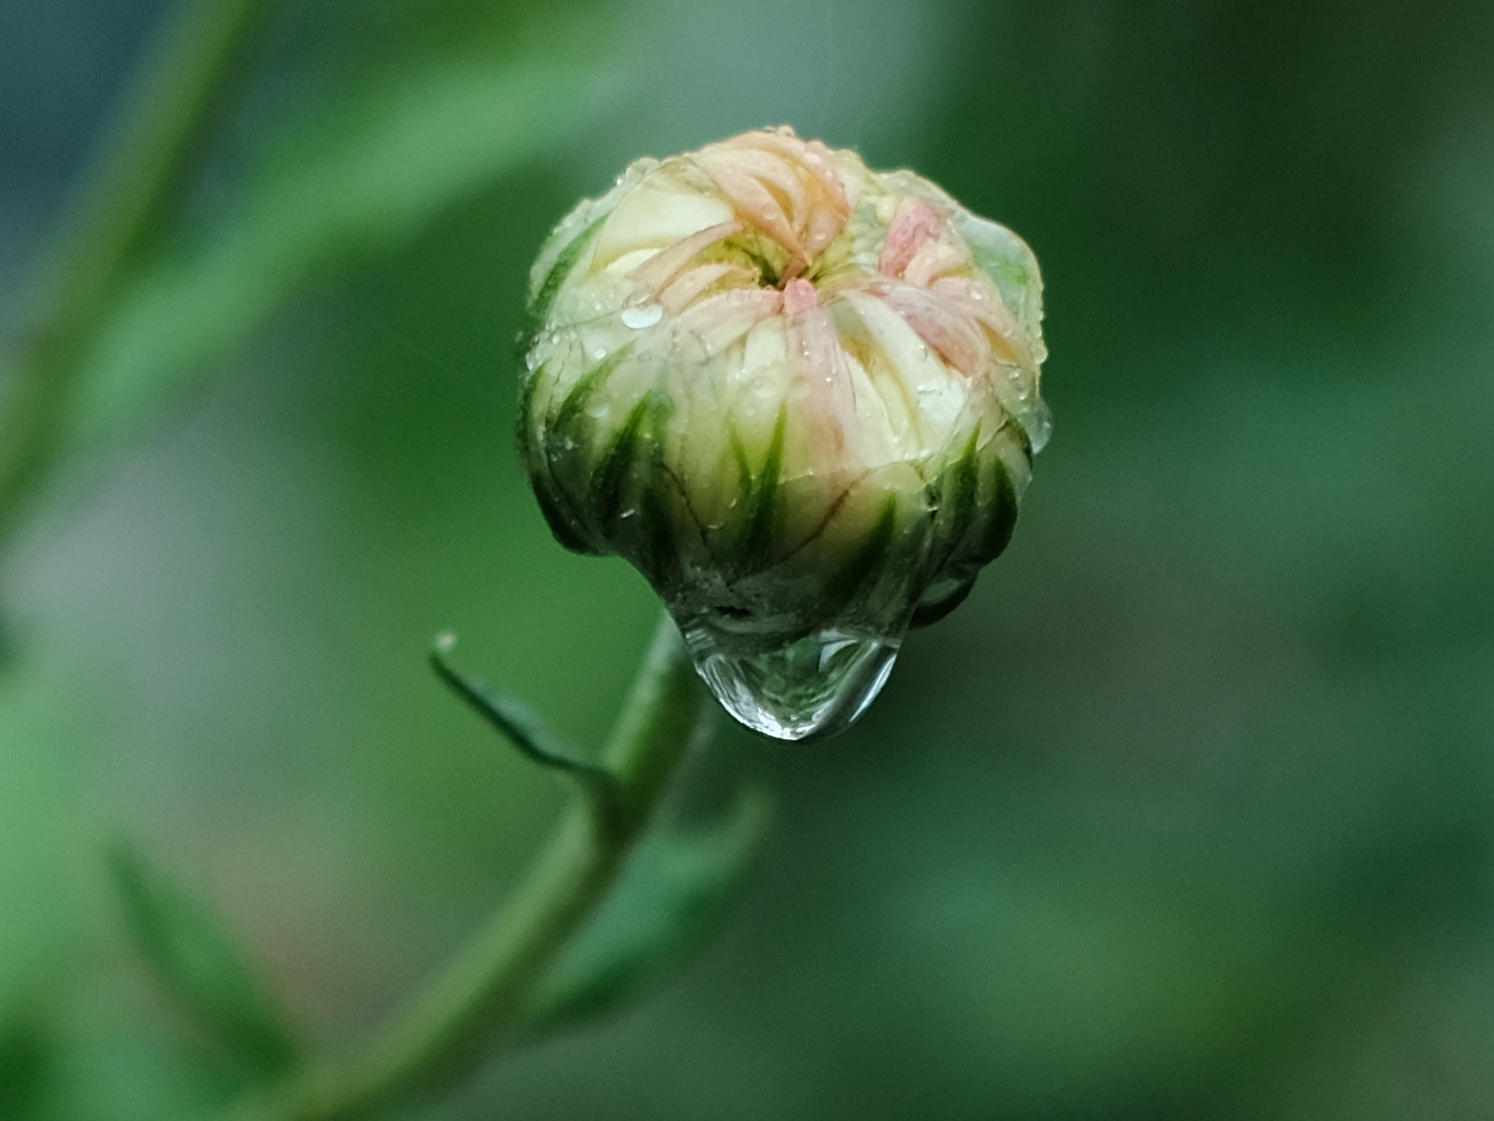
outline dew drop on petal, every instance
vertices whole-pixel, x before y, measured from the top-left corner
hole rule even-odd
[[[685,633],[697,671],[724,708],[744,726],[779,740],[796,741],[830,736],[849,727],[875,699],[891,673],[900,642],[852,636],[836,630],[820,631],[785,647],[765,651],[758,649],[734,650],[730,637],[703,628]]]
[[[624,308],[620,314],[620,319],[625,326],[634,329],[643,329],[656,325],[663,317],[663,308],[660,304],[652,302]]]
[[[1050,440],[1052,429],[1052,416],[1046,404],[1040,402],[1024,411],[1021,420],[1028,433],[1034,453],[1041,451]]]

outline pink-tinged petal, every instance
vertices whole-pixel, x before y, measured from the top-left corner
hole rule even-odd
[[[991,353],[990,341],[977,322],[956,305],[946,301],[926,289],[909,285],[888,285],[880,294],[883,302],[902,317],[924,342],[937,351],[949,365],[969,378],[975,378],[987,370]]]
[[[847,426],[854,423],[856,416],[854,392],[842,366],[845,357],[832,316],[824,306],[814,306],[790,318],[791,340],[797,344],[800,356],[800,371],[808,390],[805,400],[804,419],[812,468],[816,473],[834,471],[846,461],[848,447]]]
[[[728,152],[708,151],[702,154],[702,162],[710,171],[724,162],[736,170],[754,177],[778,196],[791,223],[798,227],[810,203],[805,186],[791,163],[767,152],[753,149],[738,149]]]
[[[676,338],[692,340],[707,355],[716,354],[738,340],[763,319],[782,310],[782,294],[775,289],[744,288],[736,289],[705,298],[687,309],[675,320]]]
[[[785,312],[791,315],[806,311],[819,306],[819,295],[813,284],[801,278],[792,280],[785,286],[783,295]]]
[[[847,217],[838,210],[825,205],[818,205],[811,209],[803,231],[802,238],[807,259],[812,260],[825,250],[840,234],[847,222]]]
[[[954,246],[938,241],[928,241],[919,248],[903,270],[903,278],[911,284],[927,288],[939,277],[963,268],[970,264],[970,256]]]
[[[936,281],[930,290],[939,298],[986,327],[998,352],[1024,364],[1030,362],[1031,356],[1014,319],[995,289],[964,278],[946,277]]]
[[[741,231],[742,225],[738,222],[733,221],[706,228],[669,246],[639,267],[634,274],[644,284],[657,291],[667,285],[679,272],[690,264],[705,249]]]
[[[676,315],[692,304],[706,291],[729,277],[738,282],[734,287],[743,287],[756,284],[756,274],[741,265],[719,262],[689,268],[679,273],[659,294],[659,302],[669,314]]]
[[[854,202],[848,198],[846,186],[828,148],[820,141],[805,142],[794,136],[759,131],[736,139],[743,141],[742,147],[754,147],[770,151],[789,160],[813,177],[823,189],[831,206],[848,216]]]
[[[937,240],[949,216],[920,199],[910,197],[903,200],[894,215],[884,246],[878,268],[887,276],[900,277],[919,250],[928,243]]]
[[[758,228],[776,240],[795,257],[804,258],[803,247],[783,208],[766,187],[752,176],[721,160],[702,161],[701,166],[715,181],[743,221]]]
[[[742,161],[741,166],[762,178],[768,177],[757,170],[764,159],[791,172],[799,186],[796,204],[790,208],[789,217],[799,237],[806,260],[811,260],[833,242],[848,221],[860,192],[860,181],[839,167],[823,143],[816,141],[807,144],[791,134],[757,132],[744,135],[717,147],[732,149],[731,159]]]

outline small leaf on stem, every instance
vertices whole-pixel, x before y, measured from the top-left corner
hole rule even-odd
[[[575,783],[588,800],[599,823],[605,827],[615,823],[620,812],[621,802],[616,777],[603,766],[579,759],[567,745],[545,725],[541,718],[523,701],[455,668],[448,657],[456,644],[456,637],[449,631],[437,637],[430,656],[432,668],[451,689],[533,762],[558,772]]]

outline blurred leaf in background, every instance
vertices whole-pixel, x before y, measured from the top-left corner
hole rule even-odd
[[[198,245],[176,249],[132,294],[107,328],[82,387],[72,438],[83,452],[116,444],[156,413],[162,399],[180,391],[188,380],[205,372],[293,293],[334,268],[397,248],[442,210],[568,139],[590,115],[605,91],[594,70],[570,63],[466,58],[441,62],[352,96],[304,126],[234,212],[213,227]]]
[[[243,952],[212,907],[152,865],[136,847],[117,838],[106,855],[107,868],[118,893],[122,917],[136,949],[161,985],[201,1027],[215,1035],[227,1050],[255,1074],[267,1079],[290,1068],[298,1059],[296,1042],[269,1001]]]
[[[652,597],[623,566],[567,556],[550,541],[512,457],[510,351],[525,270],[551,222],[641,154],[663,155],[769,122],[861,148],[874,166],[912,165],[1031,241],[1046,271],[1055,442],[1042,454],[1014,546],[957,613],[909,642],[885,696],[844,739],[798,751],[729,735],[719,765],[773,770],[783,804],[744,907],[685,974],[627,1014],[528,1050],[436,1113],[447,1117],[682,1118],[1328,1119],[1487,1118],[1494,1110],[1494,580],[1494,313],[1494,10],[1470,0],[1319,0],[724,3],[651,0],[557,8],[388,1],[294,6],[166,250],[114,319],[90,415],[150,419],[157,391],[201,370],[214,379],[96,487],[49,508],[2,570],[15,654],[0,691],[0,914],[0,958],[1,1073],[35,1117],[183,1117],[230,1085],[210,1054],[187,1051],[113,930],[95,842],[120,826],[220,901],[305,1033],[325,1045],[363,1031],[420,983],[481,920],[545,828],[557,797],[427,679],[420,657],[436,630],[458,627],[467,653],[579,743],[596,743],[643,647]],[[79,0],[0,11],[0,285],[36,245],[157,4],[86,6]],[[486,88],[545,112],[474,136],[435,127]],[[572,65],[591,77],[540,93]]]

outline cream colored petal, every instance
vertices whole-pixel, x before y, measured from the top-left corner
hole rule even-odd
[[[723,282],[730,282],[732,287],[745,287],[755,283],[756,277],[753,272],[739,265],[728,263],[710,263],[689,268],[679,273],[659,295],[659,300],[669,315],[678,315],[709,289]]]
[[[740,231],[742,227],[740,223],[734,220],[707,227],[677,241],[656,253],[650,260],[637,266],[635,274],[638,280],[656,291],[667,285],[675,275],[690,264],[701,252]]]
[[[623,254],[643,248],[661,248],[704,230],[733,221],[732,207],[725,199],[683,189],[664,173],[657,173],[637,185],[621,199],[599,233],[594,249],[593,271],[603,268]]]
[[[673,323],[676,350],[681,359],[696,356],[713,357],[741,338],[757,323],[765,317],[777,313],[781,307],[781,294],[773,289],[737,289],[704,299],[683,312]]]
[[[958,375],[951,372],[905,320],[882,301],[864,292],[849,292],[843,297],[855,310],[866,330],[874,341],[892,377],[882,388],[884,394],[895,388],[908,407],[917,439],[917,447],[924,454],[930,454],[942,447],[954,428],[966,401],[966,393]],[[875,376],[876,361],[870,364]]]

